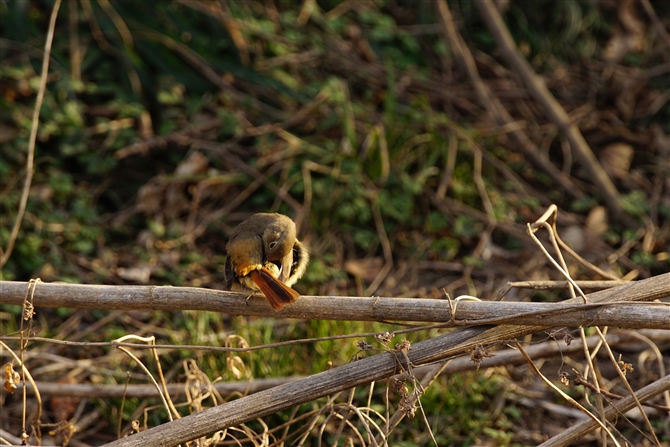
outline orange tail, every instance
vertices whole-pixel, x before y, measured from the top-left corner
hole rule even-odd
[[[259,270],[252,270],[248,275],[260,289],[266,297],[273,308],[278,311],[282,309],[287,304],[295,302],[296,298],[300,296],[297,292],[283,283],[273,276],[269,270],[263,267]]]

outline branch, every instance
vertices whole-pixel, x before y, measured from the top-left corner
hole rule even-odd
[[[154,384],[130,384],[110,385],[87,383],[75,383],[77,384],[45,382],[35,381],[36,386],[42,396],[76,397],[89,398],[103,398],[107,399],[116,398],[153,398],[160,396]],[[218,382],[211,385],[221,394],[228,395],[235,393],[251,394],[270,389],[284,384],[303,379],[303,376],[261,379],[250,381],[226,382]],[[185,392],[185,385],[181,383],[172,383],[167,385],[167,389],[172,399],[183,397]],[[28,383],[28,392],[33,393],[33,387]],[[22,389],[23,383],[17,385],[17,389]]]
[[[67,396],[87,398],[141,398],[159,397],[155,385],[146,384],[110,385],[86,383],[56,383],[35,381],[36,386],[42,396]],[[505,349],[492,352],[493,357],[485,357],[478,365],[470,357],[466,356],[453,359],[440,374],[450,374],[507,365],[515,366],[525,364],[526,360],[517,349]],[[227,395],[235,393],[252,394],[294,381],[304,379],[303,375],[277,378],[257,379],[251,381],[219,382],[211,384],[220,394]],[[573,339],[570,344],[554,339],[531,345],[524,349],[528,355],[534,359],[549,358],[561,355],[565,356],[584,352],[581,339]],[[607,343],[613,347],[626,346],[630,348],[632,343],[639,343],[637,338],[623,332],[611,333],[606,336]],[[166,385],[172,399],[179,398],[184,392],[184,384],[174,383]],[[433,364],[414,369],[414,375],[420,379],[433,368]],[[589,336],[587,340],[588,349],[592,349],[603,341],[599,336]],[[667,339],[667,334],[664,330],[653,339],[660,340]],[[409,379],[408,375],[400,374],[396,378],[403,381]],[[33,392],[32,386],[28,383],[29,392]],[[17,389],[23,387],[22,382]]]
[[[544,108],[549,117],[564,135],[571,145],[583,167],[588,171],[603,197],[611,213],[619,219],[623,216],[619,193],[585,140],[578,127],[571,121],[569,116],[547,88],[542,78],[535,73],[530,65],[520,52],[517,47],[493,1],[489,0],[479,0],[475,2],[487,25],[499,47],[503,57],[507,63],[521,78],[523,82],[533,96]]]
[[[289,383],[217,406],[109,443],[106,447],[137,447],[172,446],[304,403],[374,381],[378,381],[407,370],[408,366],[404,359],[405,355],[413,367],[472,352],[476,347],[487,346],[547,329],[545,325],[507,326],[485,326],[463,329],[414,344],[408,351],[391,351],[369,357],[310,376],[304,379]],[[623,297],[631,301],[653,300],[670,295],[670,273],[627,285],[586,295],[589,303],[615,302]],[[576,304],[582,302],[581,298],[567,300],[565,304]]]
[[[558,303],[544,303],[442,300],[411,298],[302,296],[296,302],[278,312],[274,311],[263,296],[254,296],[247,301],[246,294],[192,287],[81,285],[61,283],[37,283],[33,299],[34,307],[59,307],[89,309],[139,310],[200,310],[250,316],[280,317],[284,318],[373,321],[404,321],[450,323],[454,326],[469,326],[487,324],[536,324],[540,322],[546,327],[579,326],[613,326],[631,328],[665,329],[670,318],[670,306],[663,303],[643,304],[632,303],[628,295],[628,289],[642,290],[653,299],[670,296],[670,273],[598,293],[619,293],[617,302],[584,304],[580,302],[565,301]],[[0,281],[0,304],[22,305],[29,282]]]

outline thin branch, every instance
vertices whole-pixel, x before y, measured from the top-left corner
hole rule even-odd
[[[631,397],[641,414],[647,426],[656,445],[660,446],[660,443],[656,435],[653,427],[642,407],[641,403],[638,399],[620,366],[618,365],[610,346],[605,341],[605,337],[600,328],[596,327],[595,329],[603,341],[603,345],[621,381],[629,392],[629,397]]]
[[[601,393],[605,397],[609,399],[614,399],[619,400],[624,398],[625,396],[610,392],[606,390],[600,390],[599,392],[595,385],[592,384],[582,377],[579,376],[572,381],[576,385],[580,385],[588,388],[593,391]],[[670,407],[651,403],[642,403],[642,405],[653,408],[670,413]]]
[[[519,288],[540,290],[553,289],[567,289],[570,284],[568,281],[539,280],[541,281],[514,281],[509,283],[509,286]],[[577,280],[573,282],[582,289],[604,289],[629,284],[631,281],[617,280],[606,280],[584,281]]]
[[[654,25],[659,35],[664,41],[669,50],[670,48],[670,35],[663,25],[663,23],[655,12],[649,0],[639,0]]]
[[[147,343],[150,347],[158,370],[162,386],[160,386],[148,369],[140,359],[127,349],[124,347],[118,347],[118,348],[136,362],[139,367],[143,370],[151,380],[161,399],[171,422],[173,420],[173,416],[178,418],[181,416],[174,406],[167,391],[167,386],[164,379],[155,347],[155,337],[140,337],[133,335],[127,335],[118,339],[119,342],[128,339],[132,339]]]
[[[376,197],[373,197],[371,206],[376,228],[381,242],[385,260],[384,266],[376,276],[373,281],[365,291],[365,295],[372,295],[379,287],[389,274],[393,267],[393,262],[392,249],[384,225],[380,207]]]
[[[195,68],[199,70],[200,74],[213,84],[242,103],[248,102],[258,110],[267,114],[276,119],[283,119],[285,115],[282,111],[260,101],[253,97],[238,90],[228,82],[209,64],[207,60],[187,46],[176,41],[164,34],[157,32],[142,24],[134,21],[129,21],[136,29],[135,33],[161,43],[169,49],[173,51]]]
[[[33,388],[37,403],[37,413],[35,416],[35,426],[39,428],[40,426],[39,419],[41,419],[43,405],[41,395],[37,386],[32,376],[25,365],[18,356],[4,342],[0,341],[0,350],[7,350],[17,363],[21,369],[24,377],[23,382],[24,388],[27,381],[31,386]],[[27,436],[25,429],[23,426],[22,435]],[[26,406],[24,402],[24,410]]]

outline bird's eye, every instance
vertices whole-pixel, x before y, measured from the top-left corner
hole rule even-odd
[[[273,241],[268,244],[269,249],[273,249],[277,244],[277,242],[275,241]]]

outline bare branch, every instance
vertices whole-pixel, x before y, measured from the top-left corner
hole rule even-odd
[[[139,310],[201,310],[238,315],[280,317],[285,318],[374,321],[406,321],[447,323],[452,320],[452,311],[447,300],[410,298],[303,296],[296,302],[278,312],[274,311],[263,297],[259,296],[246,300],[247,294],[190,287],[82,285],[40,282],[36,287],[33,302],[35,307],[60,307],[92,309]],[[670,317],[670,306],[660,303],[642,305],[630,302],[629,290],[645,290],[644,294],[652,299],[670,296],[670,272],[644,281],[599,292],[617,297],[617,302],[578,304],[570,300],[559,303],[487,302],[460,301],[456,307],[454,325],[465,326],[488,324],[541,324],[547,327],[604,325],[631,328],[666,328]],[[0,304],[22,304],[28,282],[0,281]]]

